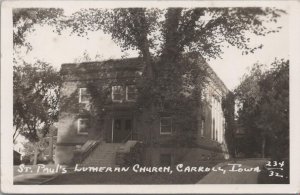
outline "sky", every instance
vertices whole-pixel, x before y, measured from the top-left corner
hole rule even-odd
[[[37,27],[35,31],[27,36],[27,40],[32,45],[33,50],[23,54],[22,58],[27,62],[31,62],[39,59],[49,63],[59,70],[62,63],[72,63],[77,59],[83,56],[84,51],[93,59],[96,55],[102,56],[100,60],[102,60],[121,58],[122,56],[131,57],[135,57],[139,54],[135,51],[130,51],[125,54],[116,43],[113,42],[110,36],[101,32],[92,32],[88,34],[88,37],[80,37],[76,35],[70,35],[70,32],[65,31],[60,35],[54,33],[52,28],[48,26],[41,27]],[[229,89],[232,90],[239,84],[242,76],[246,73],[250,66],[257,62],[265,64],[270,64],[276,58],[280,59],[289,57],[289,48],[288,15],[284,15],[278,22],[278,25],[282,26],[281,32],[270,34],[264,37],[251,37],[252,41],[251,44],[260,43],[264,45],[262,49],[258,50],[253,54],[246,55],[242,55],[238,49],[231,47],[225,49],[221,59],[212,59],[207,62],[213,69]]]

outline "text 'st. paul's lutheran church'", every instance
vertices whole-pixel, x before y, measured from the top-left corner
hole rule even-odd
[[[178,128],[175,121],[172,117],[172,113],[158,113],[159,117],[154,118],[151,126],[140,120],[141,114],[134,110],[137,95],[136,80],[141,77],[142,69],[141,60],[137,58],[97,62],[90,62],[75,64],[62,64],[61,73],[63,80],[63,84],[61,89],[60,110],[55,162],[61,164],[80,164],[106,166],[116,166],[137,163],[154,166],[161,165],[172,165],[183,162],[187,163],[194,158],[206,160],[214,158],[228,158],[228,153],[225,138],[225,120],[221,106],[222,100],[229,91],[223,83],[205,61],[198,64],[207,68],[209,81],[205,88],[205,95],[202,106],[198,108],[199,112],[197,119],[198,124],[197,129],[192,135],[196,140],[194,145],[182,145],[174,144],[178,138]],[[92,102],[88,86],[91,82],[97,85],[99,100],[96,106],[91,105],[97,101],[97,95]],[[100,105],[104,114],[95,114],[96,107]],[[148,141],[151,136],[151,143]]]

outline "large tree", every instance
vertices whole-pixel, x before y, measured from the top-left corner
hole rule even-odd
[[[19,135],[23,135],[30,143],[34,148],[34,163],[37,163],[38,150],[41,149],[41,142],[43,142],[43,137],[49,133],[50,126],[57,120],[58,114],[58,102],[60,83],[60,77],[58,72],[46,62],[37,61],[33,64],[24,62],[22,55],[18,52],[23,48],[27,49],[27,52],[33,49],[27,38],[31,33],[35,31],[36,27],[40,26],[49,25],[55,27],[54,30],[59,33],[61,28],[60,22],[64,16],[63,15],[63,9],[51,8],[15,8],[13,11],[13,44],[14,48],[13,87],[14,96],[13,115],[13,123],[14,127],[13,140],[15,142]]]
[[[266,71],[263,70],[263,65],[258,64],[254,66],[249,75],[246,75],[244,79],[235,91],[236,97],[239,103],[238,112],[238,120],[245,131],[245,135],[252,146],[245,149],[253,149],[248,153],[255,152],[261,153],[263,157],[267,155],[275,159],[278,159],[288,157],[289,153],[289,61],[285,60],[275,60],[271,65],[270,69]]]
[[[55,70],[49,64],[39,61],[33,65],[25,63],[23,66],[14,66],[13,77],[13,121],[14,129],[13,140],[15,141],[18,135],[22,135],[31,142],[37,144],[49,131],[51,126],[58,119],[58,109],[59,93],[61,80],[58,72]],[[34,161],[36,162],[37,153]]]

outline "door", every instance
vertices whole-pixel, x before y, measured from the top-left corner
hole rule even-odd
[[[113,138],[112,142],[117,143],[125,142],[130,139],[131,139],[132,133],[132,119],[128,118],[115,118],[113,119],[112,130],[112,138]]]

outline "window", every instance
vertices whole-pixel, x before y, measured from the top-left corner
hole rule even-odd
[[[78,119],[78,123],[77,132],[79,134],[88,134],[88,130],[90,123],[89,125],[89,120],[87,119]]]
[[[137,92],[136,86],[134,85],[129,85],[125,87],[120,85],[116,86],[112,86],[112,100],[116,102],[121,102],[125,99],[127,101],[135,101]],[[125,98],[124,95],[126,95],[127,96]],[[125,93],[126,91],[126,94]]]
[[[121,102],[123,99],[124,90],[122,86],[112,86],[112,99],[113,101],[117,101]]]
[[[172,158],[171,154],[160,154],[160,165],[163,166],[170,166],[172,162]]]
[[[161,117],[160,122],[160,134],[171,134],[172,132],[172,118],[170,117]]]
[[[137,91],[136,86],[134,85],[128,85],[130,86],[126,86],[126,100],[129,101],[134,101],[136,99]]]
[[[204,101],[204,100],[208,101],[209,99],[208,95],[209,96],[208,90],[209,89],[205,88],[201,91],[201,100]]]
[[[87,90],[87,88],[79,88],[79,103],[88,103],[90,99],[90,95]]]
[[[203,118],[201,121],[201,127],[200,134],[202,138],[204,135],[204,126],[205,122]]]

